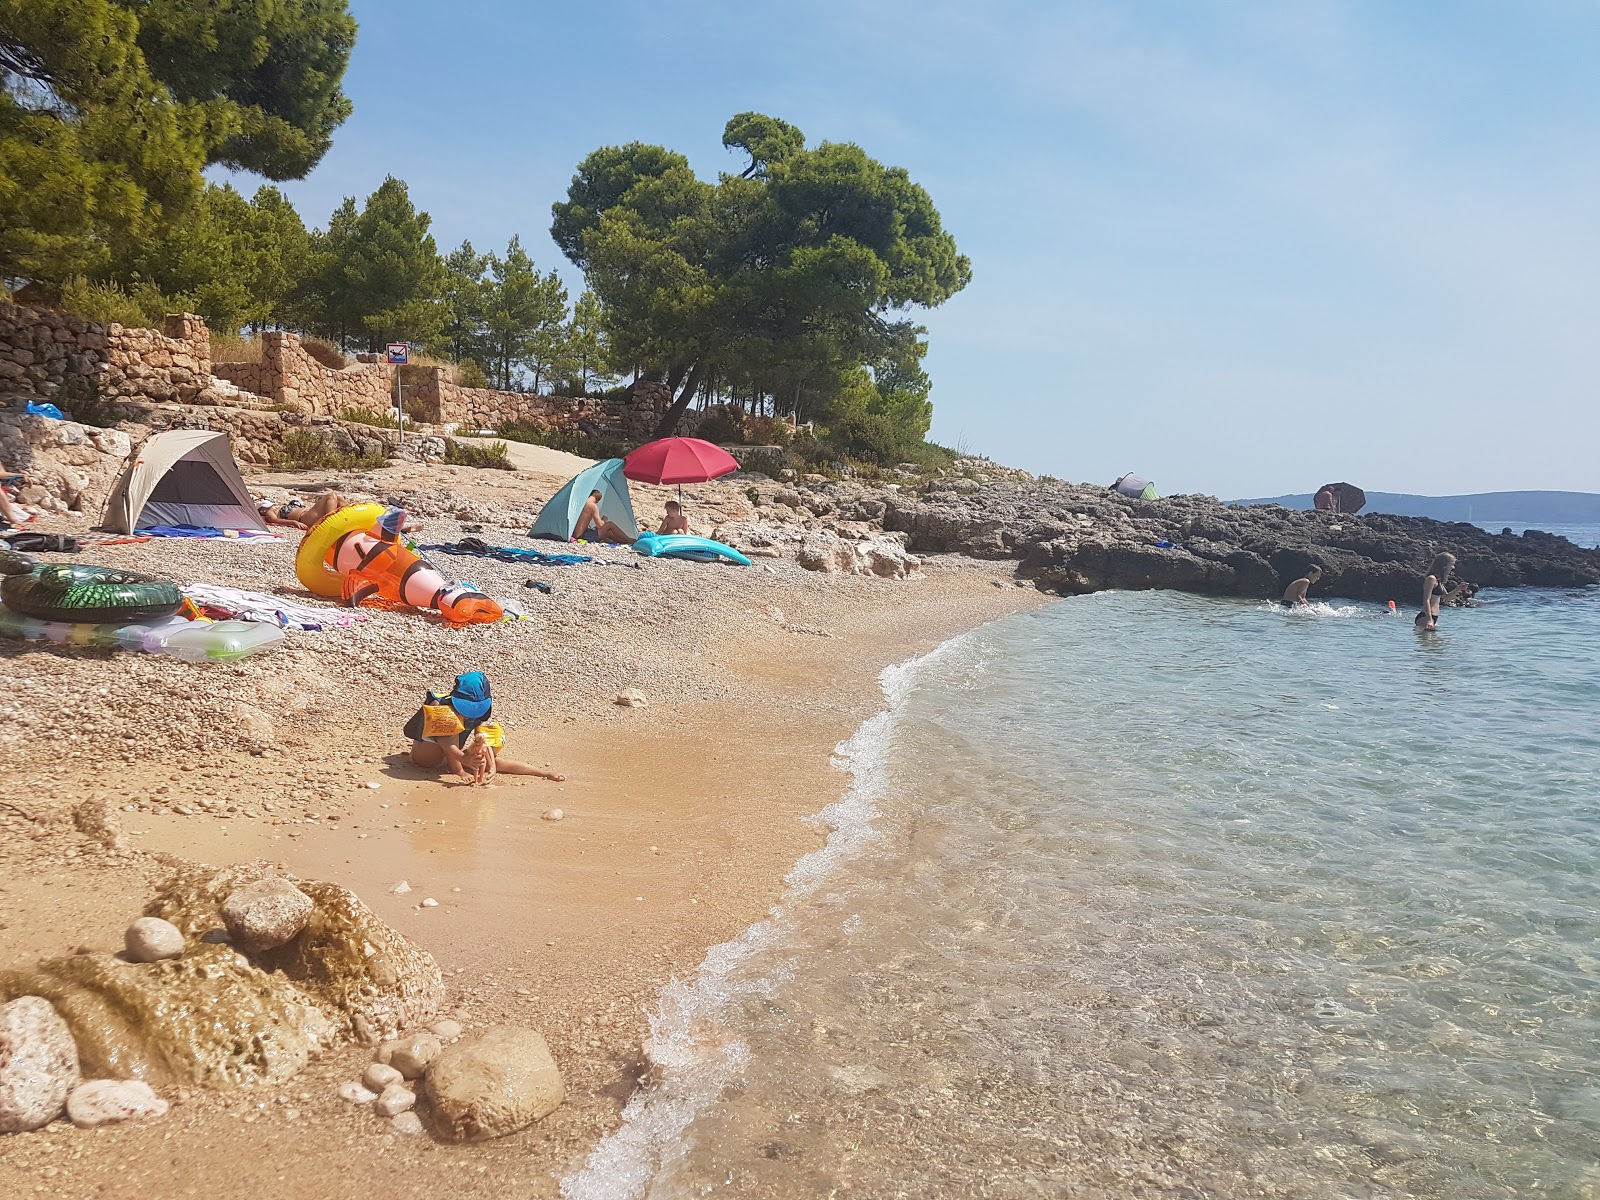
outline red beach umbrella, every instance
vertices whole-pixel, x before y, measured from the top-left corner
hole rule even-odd
[[[738,470],[738,462],[726,451],[706,440],[684,437],[670,437],[647,443],[636,448],[624,458],[624,476],[630,480],[659,484],[676,484],[706,482]]]

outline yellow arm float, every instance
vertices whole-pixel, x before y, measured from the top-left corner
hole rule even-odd
[[[342,576],[326,564],[326,558],[334,543],[347,533],[366,530],[374,526],[387,510],[382,504],[364,504],[343,508],[320,521],[305,534],[296,554],[295,568],[298,579],[307,589],[319,596],[339,600],[342,590]]]

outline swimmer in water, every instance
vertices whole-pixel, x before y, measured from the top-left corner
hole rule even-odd
[[[1447,585],[1456,564],[1455,555],[1442,551],[1435,556],[1422,582],[1422,609],[1414,623],[1418,630],[1436,630],[1442,600],[1455,593]]]
[[[1292,582],[1286,589],[1280,602],[1284,607],[1291,608],[1309,605],[1308,594],[1309,588],[1319,581],[1323,573],[1320,566],[1314,564],[1309,566],[1305,575]]]

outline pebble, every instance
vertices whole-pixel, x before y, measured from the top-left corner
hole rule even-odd
[[[370,1089],[359,1082],[352,1081],[340,1085],[337,1092],[338,1096],[343,1100],[360,1105],[371,1103],[377,1100],[379,1093]]]
[[[431,1032],[441,1040],[446,1041],[462,1036],[463,1028],[461,1024],[453,1020],[444,1019],[435,1022],[429,1027]]]
[[[300,933],[314,910],[314,902],[285,879],[267,878],[238,889],[229,894],[221,906],[220,912],[234,943],[249,951],[263,951],[284,945]]]
[[[370,1089],[375,1093],[374,1098],[388,1087],[401,1082],[404,1078],[400,1071],[387,1063],[374,1062],[365,1070],[361,1081],[365,1088]]]
[[[126,958],[135,963],[149,963],[181,957],[184,951],[184,937],[176,926],[162,919],[151,917],[140,917],[130,924],[125,933]]]
[[[428,908],[439,907],[439,902],[435,899],[430,897],[424,899],[421,903],[421,907]]]
[[[418,1136],[424,1132],[424,1126],[419,1116],[413,1111],[408,1110],[400,1113],[390,1119],[390,1124],[393,1131],[404,1136]]]
[[[70,1029],[47,1000],[39,996],[24,996],[0,1006],[0,1135],[46,1127],[59,1115],[69,1094],[79,1084],[78,1050]]]
[[[393,895],[401,895],[409,893],[412,889],[407,880],[401,880],[394,885],[389,889],[389,893]]]
[[[619,693],[614,702],[617,705],[627,707],[642,707],[648,705],[648,699],[640,689],[632,688]]]
[[[438,1038],[430,1034],[413,1034],[391,1043],[389,1065],[407,1079],[415,1079],[423,1075],[429,1065],[440,1053],[442,1048]]]
[[[73,1090],[66,1100],[67,1116],[77,1128],[93,1128],[103,1125],[124,1123],[155,1119],[165,1115],[169,1107],[168,1102],[156,1096],[148,1084],[138,1080],[115,1080],[103,1079],[83,1083]]]
[[[552,822],[557,822],[563,819],[564,815],[563,810],[559,808],[550,808],[543,813],[543,819]]]
[[[416,1097],[412,1091],[398,1084],[390,1084],[378,1097],[375,1103],[375,1110],[380,1116],[391,1117],[411,1109],[415,1105]]]

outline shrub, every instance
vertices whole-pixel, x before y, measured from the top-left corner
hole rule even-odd
[[[262,362],[263,348],[259,338],[247,338],[225,334],[213,334],[211,338],[211,354],[213,363]]]
[[[744,433],[739,423],[726,407],[709,408],[702,416],[696,431],[696,436],[713,443],[741,443],[744,438]]]
[[[193,306],[187,296],[167,296],[152,284],[136,283],[127,288],[111,282],[91,282],[85,277],[79,276],[67,281],[61,290],[60,309],[103,324],[117,323],[137,327],[159,328],[165,313],[183,311]]]
[[[528,422],[510,421],[502,424],[495,432],[495,436],[530,444],[540,445],[596,460],[623,456],[629,448],[620,441],[602,434],[590,434],[580,430],[569,432],[545,428]]]
[[[744,422],[744,437],[748,444],[786,446],[795,439],[795,431],[786,418],[761,416],[748,418]]]
[[[488,379],[481,365],[474,360],[469,359],[457,364],[455,382],[461,387],[477,389],[486,389],[490,386]]]
[[[446,464],[479,468],[513,470],[514,466],[509,458],[508,448],[504,440],[485,443],[446,439],[443,460]]]
[[[326,469],[355,470],[374,469],[387,465],[389,456],[381,452],[371,451],[352,453],[339,450],[328,438],[313,430],[301,428],[290,431],[272,457],[272,466],[287,469]]]
[[[380,428],[395,429],[399,427],[398,422],[392,412],[386,415],[373,412],[367,409],[353,407],[344,409],[339,415],[341,420]]]

